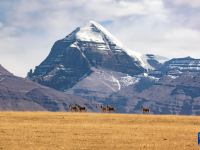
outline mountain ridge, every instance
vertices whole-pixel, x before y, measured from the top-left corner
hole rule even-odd
[[[99,68],[99,67],[119,72],[126,73],[133,76],[147,71],[143,66],[150,66],[146,61],[146,64],[141,60],[145,58],[147,62],[146,56],[136,52],[130,50],[126,47],[113,36],[109,32],[96,22],[91,21],[77,28],[67,36],[64,38],[55,42],[48,57],[38,66],[37,66],[32,74],[28,76],[33,81],[60,91],[65,91],[73,86],[85,77],[90,75],[94,71],[90,68],[94,67]]]
[[[15,76],[10,73],[4,68],[0,65],[0,73],[4,72],[4,74],[0,74],[0,110],[3,111],[64,111],[70,111],[69,106],[70,105],[76,105],[76,104],[87,107],[89,112],[99,112],[100,110],[100,106],[98,103],[87,101],[87,100],[77,96],[62,93],[53,89],[43,86],[32,81],[26,78],[23,78]]]
[[[188,57],[180,58],[174,58],[167,61],[159,68],[156,69],[159,71],[165,71],[178,70],[183,72],[185,71],[189,71],[196,72],[200,71],[200,59],[191,58],[189,55]]]

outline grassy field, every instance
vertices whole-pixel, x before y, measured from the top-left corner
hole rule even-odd
[[[15,149],[20,150],[24,149],[25,150],[29,149],[36,150],[41,149],[55,150],[59,149],[96,150],[102,149],[115,150],[120,150],[125,149],[130,150],[147,149],[170,150],[174,149],[175,150],[184,149],[191,150],[200,149],[198,145],[198,132],[200,132],[200,117],[192,116],[153,115],[144,115],[124,114],[90,113],[76,113],[44,112],[0,112],[0,149],[13,150]]]

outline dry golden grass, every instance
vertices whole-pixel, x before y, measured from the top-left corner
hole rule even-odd
[[[16,149],[20,150],[24,149],[25,150],[30,149],[34,150],[38,149],[51,150],[63,149],[92,150],[106,149],[113,150],[120,150],[125,149],[129,150],[136,149],[134,150],[143,149],[173,150],[185,149],[189,150],[200,149],[198,145],[198,132],[200,132],[200,117],[190,116],[155,115],[143,115],[125,114],[79,113],[64,113],[42,112],[0,112],[0,149],[12,150]]]

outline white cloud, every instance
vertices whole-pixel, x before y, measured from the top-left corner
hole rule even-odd
[[[173,4],[178,5],[186,6],[196,8],[200,7],[200,1],[198,0],[170,0]]]
[[[3,27],[3,23],[0,22],[0,28]]]
[[[36,27],[39,28],[64,28],[70,25],[67,23],[75,22],[79,19],[78,23],[82,23],[87,20],[91,20],[91,18],[95,18],[94,20],[98,21],[113,20],[119,19],[125,17],[136,15],[148,15],[154,13],[164,14],[163,3],[161,0],[155,0],[127,1],[123,0],[119,1],[111,0],[103,0],[99,1],[95,0],[88,1],[84,0],[66,1],[60,1],[62,0],[56,1],[37,0],[35,1],[21,1],[13,5],[13,9],[7,14],[7,21],[11,24],[15,26],[26,28]]]
[[[166,56],[172,58],[186,56],[190,55],[194,57],[200,57],[199,46],[200,39],[199,35],[200,27],[200,11],[196,8],[200,6],[199,1],[194,0],[191,4],[191,0],[170,0],[172,6],[167,4],[165,0],[81,0],[37,0],[31,1],[21,0],[17,0],[10,4],[3,3],[7,6],[3,13],[1,8],[0,10],[0,14],[3,14],[3,20],[0,16],[0,63],[13,73],[19,76],[25,76],[28,71],[38,65],[47,57],[54,42],[64,37],[77,27],[80,26],[87,21],[92,20],[99,22],[105,22],[110,21],[110,24],[104,24],[106,29],[119,39],[122,43],[132,50],[144,53],[152,53]]]
[[[177,29],[171,29],[169,32],[165,33],[164,37],[167,41],[168,40],[175,42],[180,41],[181,43],[190,42],[188,43],[195,42],[193,43],[200,42],[200,32],[195,30],[184,28],[177,28],[179,29],[175,28]]]

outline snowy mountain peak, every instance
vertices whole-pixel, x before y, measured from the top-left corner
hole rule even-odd
[[[64,39],[67,41],[78,41],[87,42],[100,43],[105,45],[107,46],[104,46],[102,45],[97,48],[100,50],[105,51],[109,51],[114,48],[116,52],[124,52],[126,53],[136,61],[140,62],[139,63],[138,65],[146,69],[153,69],[153,67],[149,65],[149,64],[147,61],[148,58],[144,55],[140,53],[133,51],[129,49],[125,46],[109,32],[103,27],[101,25],[94,21],[90,21],[77,28],[70,34]],[[74,43],[70,46],[74,47]]]
[[[56,41],[51,50],[47,58],[38,66],[36,66],[35,72],[28,75],[33,80],[44,85],[48,85],[48,86],[61,91],[64,91],[70,88],[79,82],[79,81],[88,76],[95,71],[91,68],[105,69],[111,71],[119,72],[127,74],[131,76],[137,75],[145,72],[149,69],[153,69],[153,67],[149,64],[150,60],[155,67],[158,61],[153,60],[156,58],[150,58],[147,56],[129,49],[125,46],[103,27],[99,24],[93,21],[90,21],[77,28],[63,39]]]
[[[79,41],[88,41],[97,42],[104,43],[104,41],[100,32],[96,26],[93,24],[96,24],[92,21],[90,21],[88,22],[80,27],[79,26],[79,30],[76,34],[76,39]]]

